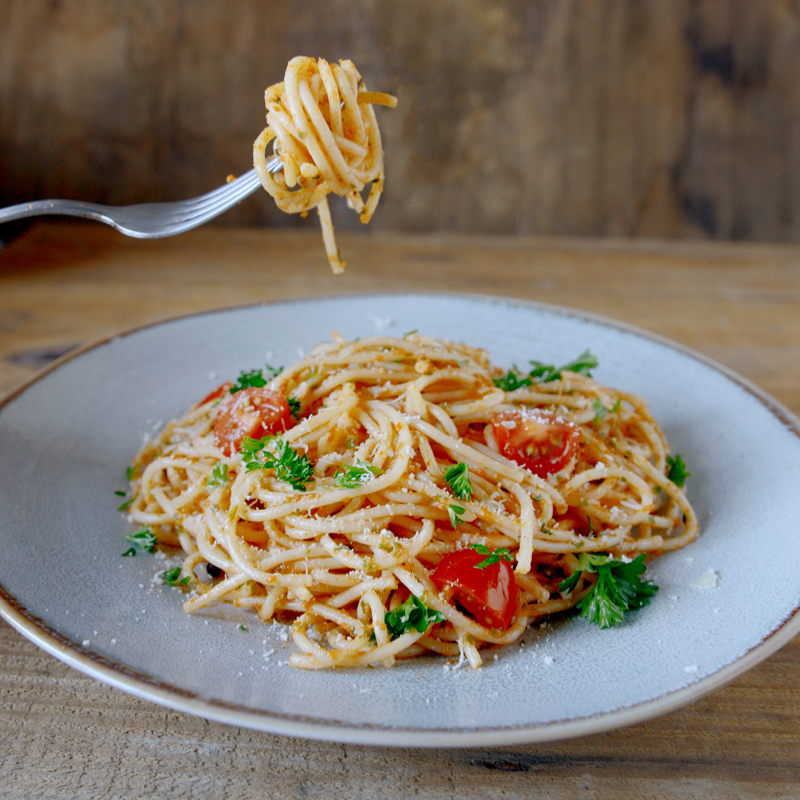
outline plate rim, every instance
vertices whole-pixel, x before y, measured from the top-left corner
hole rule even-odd
[[[716,690],[778,651],[800,632],[800,596],[790,614],[739,658],[693,683],[657,697],[609,711],[543,723],[502,726],[438,727],[422,728],[399,725],[360,724],[258,709],[210,698],[154,678],[117,661],[87,650],[38,618],[0,584],[0,614],[10,626],[41,649],[71,667],[96,680],[144,700],[205,719],[264,732],[329,742],[396,747],[455,748],[506,746],[550,742],[609,731],[636,724],[680,708]],[[33,386],[69,362],[118,339],[185,320],[243,310],[310,303],[399,298],[453,299],[520,307],[588,321],[645,339],[680,353],[717,372],[750,394],[800,440],[800,419],[789,408],[747,378],[702,353],[662,335],[607,316],[562,305],[486,293],[439,291],[417,292],[397,291],[319,294],[218,307],[161,318],[101,337],[69,352],[37,371],[0,401],[0,413]]]

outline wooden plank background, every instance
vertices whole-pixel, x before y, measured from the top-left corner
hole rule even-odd
[[[800,3],[796,0],[337,0],[192,0],[0,0],[0,205],[47,197],[70,197],[116,204],[181,198],[201,193],[250,168],[252,141],[264,125],[263,89],[281,79],[287,60],[297,54],[354,59],[371,88],[397,93],[399,109],[378,111],[388,153],[387,191],[372,225],[383,230],[689,237],[800,242]],[[310,224],[279,213],[264,194],[227,213],[222,223],[279,226]],[[333,215],[338,228],[358,228],[356,216],[336,202]]]

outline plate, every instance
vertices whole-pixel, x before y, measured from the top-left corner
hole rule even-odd
[[[305,300],[218,311],[161,323],[108,340],[52,366],[5,401],[0,413],[0,613],[25,636],[62,661],[126,692],[201,717],[276,733],[344,742],[401,746],[483,746],[543,741],[604,731],[672,710],[719,686],[778,649],[800,629],[800,539],[795,501],[800,489],[800,424],[788,411],[745,380],[679,345],[615,322],[564,309],[497,298],[450,295],[382,295]],[[257,366],[290,364],[334,330],[351,339],[379,333],[401,336],[410,329],[486,348],[495,364],[509,366],[533,359],[562,364],[588,347],[599,357],[596,380],[646,397],[675,452],[681,452],[692,472],[687,491],[698,512],[702,536],[690,547],[655,560],[649,572],[661,589],[653,603],[616,628],[601,631],[577,617],[528,631],[521,643],[497,650],[478,672],[433,658],[402,663],[395,668],[301,671],[286,665],[293,646],[284,625],[265,625],[237,610],[188,617],[181,609],[181,592],[153,582],[153,576],[173,562],[163,554],[122,558],[129,526],[117,509],[128,463],[145,439],[225,379]]]

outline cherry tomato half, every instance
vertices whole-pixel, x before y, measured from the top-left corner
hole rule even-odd
[[[200,406],[219,398],[229,390],[233,386],[233,382],[225,382],[210,393],[198,404]]]
[[[455,588],[451,598],[457,602],[484,627],[506,629],[510,626],[517,608],[517,587],[511,565],[504,558],[479,570],[476,566],[487,557],[472,549],[463,549],[446,555],[438,564],[430,576],[440,592],[447,587]]]
[[[502,454],[539,477],[544,478],[563,469],[570,461],[576,451],[580,436],[580,430],[578,426],[559,418],[549,411],[534,409],[520,409],[499,413],[492,421],[494,435]]]
[[[276,434],[286,430],[290,426],[291,414],[288,402],[283,394],[263,387],[250,387],[235,393],[223,402],[213,424],[215,444],[225,455],[229,456],[239,449],[241,442],[247,437],[258,439],[268,434]]]

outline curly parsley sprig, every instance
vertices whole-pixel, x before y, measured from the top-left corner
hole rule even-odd
[[[515,366],[502,377],[493,379],[494,384],[508,393],[523,387],[530,386],[535,382],[540,383],[546,383],[561,379],[563,371],[569,371],[591,378],[591,370],[598,366],[598,359],[587,349],[575,359],[559,367],[534,360],[530,361],[532,368],[526,376]]]
[[[274,367],[267,365],[264,370],[258,369],[247,371],[242,371],[237,380],[229,390],[231,395],[247,388],[260,388],[264,386],[282,372],[283,367]]]
[[[439,612],[425,606],[419,598],[412,594],[403,604],[385,614],[384,621],[391,639],[393,640],[404,634],[415,630],[420,633],[424,633],[433,624],[446,621],[444,616]]]
[[[511,392],[523,387],[532,385],[531,378],[522,374],[516,366],[515,366],[502,377],[493,379],[494,384],[506,392]]]
[[[337,487],[343,488],[354,489],[359,487],[376,476],[382,474],[382,470],[372,465],[365,461],[357,460],[356,464],[344,466],[339,468],[334,475],[334,482]]]
[[[659,588],[650,580],[642,581],[640,576],[646,569],[644,553],[630,561],[612,558],[609,554],[595,553],[580,554],[578,569],[558,585],[559,591],[563,594],[569,594],[575,589],[584,572],[597,575],[596,582],[590,591],[577,604],[582,616],[595,623],[602,629],[622,623],[625,611],[638,609],[648,604]]]
[[[245,438],[240,449],[247,472],[262,469],[274,469],[276,477],[280,480],[289,483],[294,488],[300,491],[306,491],[306,484],[312,479],[314,467],[307,455],[297,452],[283,439],[279,436],[267,436],[260,439]],[[274,453],[266,449],[271,442],[275,442]]]
[[[143,528],[133,533],[125,536],[125,540],[139,547],[143,550],[149,553],[153,553],[158,540],[149,528]],[[131,554],[129,549],[124,555]]]
[[[591,370],[598,366],[598,359],[587,349],[574,360],[559,367],[532,360],[530,362],[533,368],[529,374],[531,378],[543,383],[551,382],[560,379],[563,371],[570,371],[587,377],[591,377]]]
[[[686,468],[685,462],[680,454],[676,454],[674,458],[667,455],[666,460],[668,468],[667,478],[680,488],[684,486],[685,480],[692,475]]]
[[[228,465],[222,461],[218,461],[213,469],[211,474],[206,481],[206,485],[212,488],[216,488],[225,486],[229,483],[228,470]]]
[[[458,462],[447,469],[444,475],[445,480],[449,485],[455,497],[459,499],[466,500],[470,498],[473,492],[470,480],[468,464],[462,462]]]

